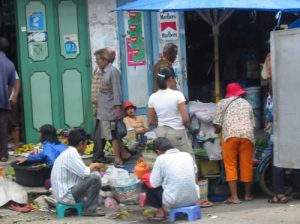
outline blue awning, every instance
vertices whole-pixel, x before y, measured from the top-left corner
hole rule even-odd
[[[300,12],[300,0],[136,0],[136,1],[128,3],[113,10],[116,11],[177,11],[187,11],[191,10],[212,9],[220,9],[243,10],[254,10],[271,11],[294,12]]]
[[[288,25],[288,28],[291,28],[289,29],[294,28],[299,28],[300,26],[300,19],[298,19],[292,23]]]

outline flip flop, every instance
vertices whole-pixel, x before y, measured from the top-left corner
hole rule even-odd
[[[165,217],[161,217],[153,216],[154,217],[149,217],[148,220],[151,221],[163,221],[167,219],[167,217],[163,216]]]
[[[15,203],[12,203],[8,205],[7,204],[6,208],[11,210],[14,211],[25,213],[32,211],[32,207],[31,206],[27,204],[23,206],[22,207]]]
[[[226,204],[240,204],[243,202],[239,201],[235,202],[230,200],[231,199],[228,199],[223,202]]]
[[[248,199],[244,198],[245,201],[251,201],[255,198],[252,196],[250,197],[246,198]]]
[[[200,200],[196,203],[199,205],[203,208],[210,207],[214,206],[213,205],[213,203],[209,201],[205,200]]]
[[[267,201],[269,202],[267,203],[271,203],[278,204],[278,203],[285,204],[289,201],[288,200],[285,196],[283,197],[273,196],[275,197],[273,197]]]

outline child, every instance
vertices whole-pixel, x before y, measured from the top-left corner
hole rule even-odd
[[[31,155],[27,158],[23,157],[16,160],[17,164],[20,164],[26,162],[34,163],[35,162],[44,162],[49,166],[53,166],[54,162],[59,155],[67,148],[67,146],[59,141],[57,135],[56,130],[52,125],[48,124],[44,125],[40,128],[40,136],[41,134],[40,140],[42,144],[42,152],[38,154],[32,155]]]

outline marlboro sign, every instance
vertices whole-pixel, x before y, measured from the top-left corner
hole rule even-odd
[[[160,29],[160,38],[163,40],[174,40],[178,39],[178,25],[177,13],[173,12],[166,12],[164,13],[160,13],[159,17]]]

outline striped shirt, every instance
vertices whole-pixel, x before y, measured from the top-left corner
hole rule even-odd
[[[74,186],[80,183],[86,177],[90,175],[90,168],[85,165],[78,152],[76,148],[69,146],[69,148],[62,153],[55,161],[52,169],[51,176],[51,181],[53,193],[54,197],[59,201],[66,204],[74,204],[75,201],[72,195],[71,190]]]

